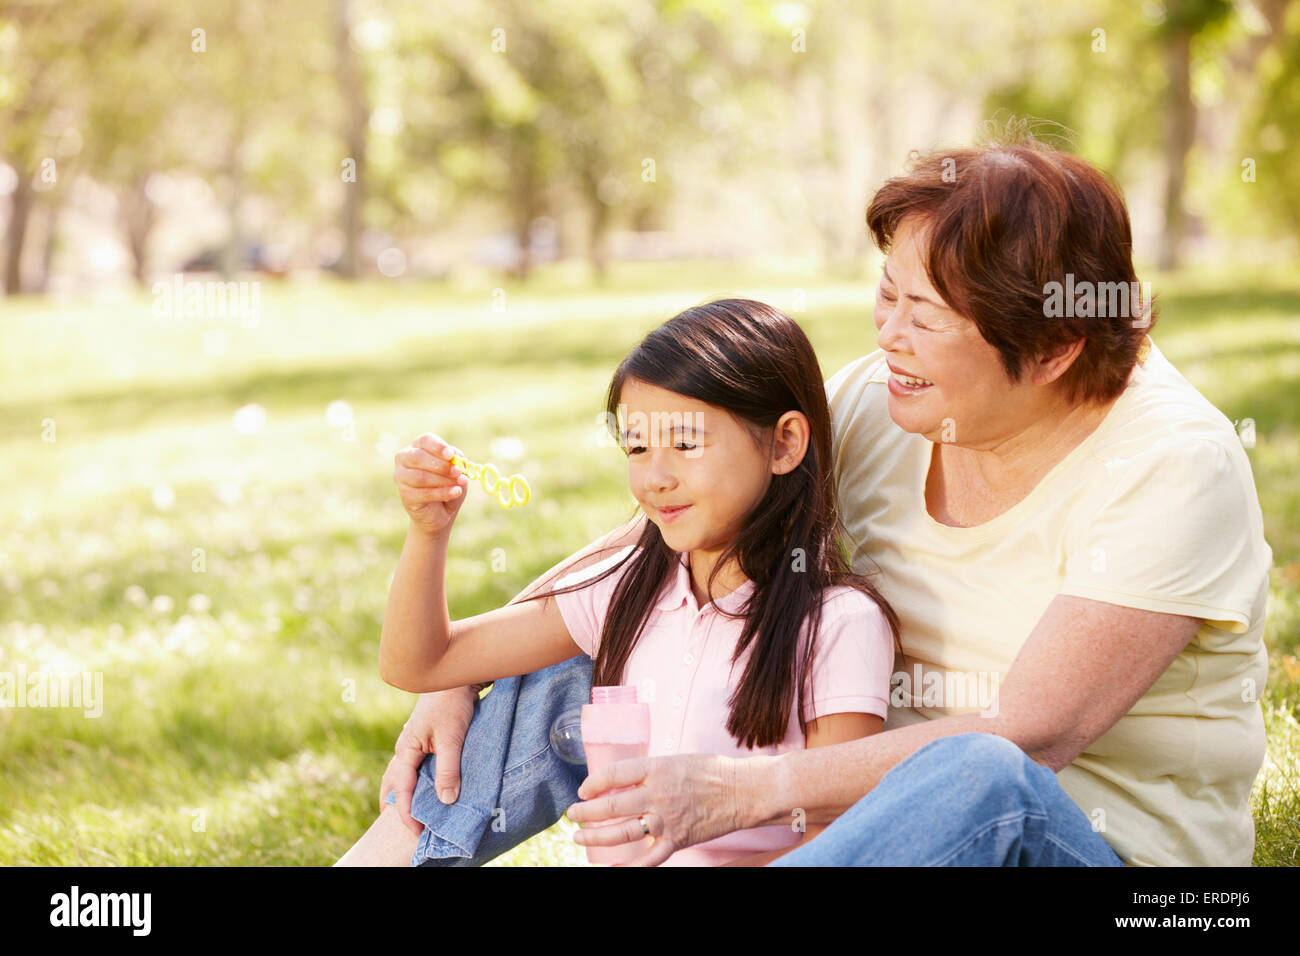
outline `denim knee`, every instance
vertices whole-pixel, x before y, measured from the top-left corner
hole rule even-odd
[[[558,717],[590,700],[591,659],[583,654],[540,670],[499,681],[478,703],[462,749],[460,794],[455,804],[443,805],[434,792],[435,755],[429,755],[422,764],[412,801],[412,816],[426,826],[413,858],[414,865],[478,865],[552,825],[576,799],[576,790],[586,775],[586,766],[569,764],[556,755],[551,742],[551,728]]]
[[[940,738],[929,743],[914,753],[910,759],[918,763],[914,770],[932,762],[954,777],[954,785],[960,786],[973,797],[1002,793],[1014,802],[1024,804],[1028,810],[1041,814],[1045,812],[1038,797],[1036,787],[1042,774],[1054,775],[1050,769],[1037,764],[1016,744],[1004,737],[988,732],[970,732]]]

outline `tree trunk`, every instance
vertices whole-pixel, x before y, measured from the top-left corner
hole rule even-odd
[[[34,290],[43,295],[47,292],[58,236],[58,225],[63,205],[62,200],[58,199],[46,205],[45,223],[40,264],[40,270]]]
[[[240,210],[242,194],[242,172],[239,158],[244,136],[244,118],[240,116],[230,142],[225,162],[225,182],[228,231],[227,239],[219,257],[219,270],[223,278],[228,280],[242,270],[244,258],[244,240]]]
[[[354,161],[351,170],[344,170],[340,163],[340,175],[351,173],[343,178],[344,192],[342,223],[344,246],[339,265],[339,274],[353,280],[360,272],[360,238],[364,197],[366,146],[366,130],[369,119],[369,113],[362,76],[350,40],[351,22],[348,0],[336,0],[336,54],[338,78],[346,114],[344,136],[347,159]]]
[[[146,285],[148,276],[147,243],[155,222],[155,208],[147,194],[145,186],[148,176],[142,176],[119,193],[119,215],[127,246],[132,258],[132,274],[135,281],[142,286]]]
[[[609,224],[609,207],[599,198],[598,178],[595,172],[589,168],[584,168],[582,175],[583,188],[589,211],[587,243],[587,259],[596,282],[603,285],[607,277],[607,265],[604,247],[604,240]]]
[[[536,144],[526,131],[515,130],[510,138],[512,143],[511,160],[513,184],[513,214],[516,240],[519,246],[519,258],[515,270],[515,276],[521,281],[526,280],[531,272],[532,262],[530,232],[532,222],[539,215],[541,204],[535,154]]]
[[[1166,143],[1165,154],[1166,178],[1163,204],[1165,219],[1158,255],[1158,268],[1165,270],[1177,268],[1181,261],[1182,242],[1186,227],[1186,214],[1183,203],[1187,158],[1190,151],[1195,130],[1195,107],[1191,96],[1190,79],[1190,51],[1192,31],[1186,28],[1172,30],[1166,40],[1166,62],[1170,85],[1166,105]]]
[[[6,296],[13,296],[22,293],[22,280],[21,265],[24,243],[33,200],[33,192],[30,173],[24,166],[18,169],[17,184],[11,196],[11,212],[6,232],[5,277],[4,287]]]

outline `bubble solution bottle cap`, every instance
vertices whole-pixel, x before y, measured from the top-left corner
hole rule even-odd
[[[650,706],[646,703],[638,702],[637,689],[634,685],[620,686],[597,686],[592,688],[592,703],[582,706],[581,725],[584,748],[593,743],[648,745],[650,740]]]
[[[592,688],[592,704],[608,704],[637,703],[637,688],[633,685],[625,685],[623,686],[598,686]]]

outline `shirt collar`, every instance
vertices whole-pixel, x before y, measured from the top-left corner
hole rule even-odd
[[[665,611],[678,610],[684,603],[695,609],[696,601],[692,588],[688,553],[677,552],[677,559],[670,570],[668,579],[655,606],[658,610]],[[752,579],[747,581],[733,591],[716,599],[712,604],[718,609],[735,614],[756,587]]]

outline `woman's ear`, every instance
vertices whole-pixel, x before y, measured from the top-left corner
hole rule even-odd
[[[1060,378],[1071,366],[1083,349],[1087,340],[1080,338],[1034,360],[1031,367],[1030,381],[1036,385],[1048,385]]]
[[[797,468],[806,454],[810,437],[810,425],[805,415],[797,410],[784,413],[773,427],[772,456],[771,469],[773,474],[786,474]]]

